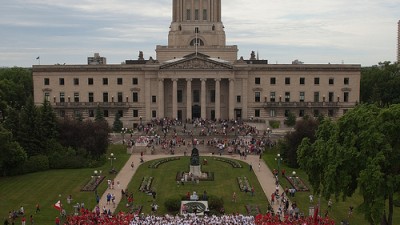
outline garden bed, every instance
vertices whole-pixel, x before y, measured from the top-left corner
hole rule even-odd
[[[148,167],[149,168],[158,168],[160,165],[171,161],[180,160],[180,157],[169,157],[171,158],[166,158],[152,162]]]
[[[218,161],[227,163],[231,165],[232,165],[233,168],[242,168],[242,165],[238,162],[235,160],[228,159],[226,158],[221,158],[215,157],[217,158],[213,158]]]
[[[198,180],[201,181],[214,181],[214,172],[203,171],[202,173],[206,173],[207,174],[207,178],[202,178],[202,177]],[[185,173],[188,173],[184,171],[179,171],[178,173],[177,171],[176,177],[176,181],[179,181],[180,182]],[[191,178],[189,177],[188,176],[187,182],[192,182]]]
[[[237,182],[238,180],[239,187],[242,192],[247,192],[251,191],[251,187],[247,178],[248,177],[243,176],[245,177],[237,177]]]
[[[258,205],[252,205],[249,204],[245,205],[245,206],[247,213],[247,215],[251,215],[255,216],[256,215],[261,214],[261,211]]]
[[[151,191],[151,185],[153,181],[153,177],[144,177],[142,180],[141,184],[139,188],[139,191],[147,193]]]
[[[105,176],[101,176],[95,179],[93,178],[90,179],[88,183],[86,183],[84,187],[82,187],[80,191],[92,191],[96,190],[96,189],[105,178]]]
[[[285,176],[285,177],[292,186],[292,187],[296,189],[297,192],[302,192],[309,191],[309,188],[308,188],[300,177],[290,176]]]

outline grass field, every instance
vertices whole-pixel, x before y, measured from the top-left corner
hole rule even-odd
[[[357,206],[363,202],[362,197],[357,191],[351,198],[347,198],[346,202],[340,201],[336,202],[333,195],[332,198],[333,204],[332,209],[329,213],[329,216],[334,219],[338,223],[344,219],[349,221],[351,225],[352,224],[360,225],[363,224],[368,224],[364,217],[361,213],[357,212]],[[318,203],[319,197],[314,195],[314,204],[311,204],[309,200],[309,195],[312,194],[312,189],[308,182],[308,178],[307,174],[303,171],[299,169],[293,169],[281,162],[280,169],[285,169],[287,174],[291,176],[292,171],[296,171],[296,175],[300,177],[307,185],[307,186],[311,191],[309,192],[298,192],[295,194],[295,198],[291,198],[291,201],[296,201],[298,204],[300,209],[308,216],[308,211],[310,206],[315,206],[316,203]],[[263,156],[263,158],[271,169],[272,170],[277,168],[277,162],[275,159],[278,151],[272,150],[267,150]],[[400,208],[395,208],[393,221],[393,224],[400,224]],[[325,213],[329,202],[321,197],[321,204],[322,216]],[[287,187],[291,187],[290,183],[285,179],[280,179],[280,183],[283,188]],[[348,215],[349,207],[350,205],[354,207],[353,214],[349,219]]]
[[[151,209],[152,197],[143,193],[138,191],[141,181],[144,176],[151,176],[155,178],[152,187],[157,192],[157,197],[156,201],[159,206],[158,214],[162,215],[166,213],[166,209],[163,204],[166,199],[173,197],[180,197],[186,195],[186,193],[196,191],[200,196],[205,190],[209,196],[212,195],[222,197],[224,201],[225,213],[240,213],[247,214],[245,207],[246,204],[258,205],[262,212],[265,213],[268,205],[267,200],[254,173],[249,171],[249,166],[241,161],[243,168],[234,168],[228,163],[216,161],[211,157],[207,157],[208,161],[208,165],[202,166],[202,171],[210,171],[215,173],[215,181],[202,181],[198,184],[189,182],[182,186],[177,184],[175,180],[176,173],[179,171],[189,171],[189,157],[180,157],[182,159],[162,164],[156,169],[148,168],[149,162],[144,163],[137,171],[134,177],[128,187],[128,191],[134,193],[135,204],[142,205],[144,214],[150,213]],[[255,196],[253,197],[248,193],[240,192],[238,184],[236,180],[238,176],[246,176],[251,184],[255,189]],[[232,197],[234,191],[237,195],[237,203],[232,202]],[[117,210],[126,210],[125,204],[120,204]]]
[[[53,206],[60,199],[68,214],[72,213],[73,209],[72,204],[68,205],[66,201],[67,196],[71,194],[73,198],[72,203],[84,203],[86,207],[92,208],[96,205],[94,192],[81,192],[80,189],[90,180],[94,170],[102,170],[107,179],[112,179],[116,175],[107,173],[110,168],[110,160],[101,167],[86,169],[54,170],[34,173],[12,177],[0,178],[0,191],[1,195],[0,208],[0,222],[2,223],[8,216],[8,212],[12,210],[17,210],[22,206],[24,207],[27,219],[32,214],[36,224],[54,224],[54,218],[60,214]],[[115,168],[118,170],[125,164],[129,157],[126,153],[126,149],[119,145],[112,145],[108,150],[109,153],[114,152],[116,159],[113,163]],[[98,188],[98,193],[103,193],[107,187],[107,182],[103,182]],[[35,207],[38,202],[41,207],[41,212],[35,215]],[[18,219],[15,224],[21,224]]]

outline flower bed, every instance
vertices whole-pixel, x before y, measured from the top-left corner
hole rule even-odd
[[[146,193],[150,191],[151,190],[151,186],[153,179],[153,177],[144,177],[142,180],[141,184],[139,188],[139,191],[143,192],[147,192]]]
[[[292,186],[292,187],[296,189],[296,191],[309,191],[309,189],[302,180],[298,177],[290,176],[291,177],[286,176],[285,177],[289,182]]]
[[[235,160],[233,160],[225,158],[214,158],[215,160],[227,163],[231,165],[232,165],[233,168],[242,168],[242,165],[238,162]]]
[[[237,177],[237,182],[238,180],[239,187],[242,192],[246,192],[251,191],[251,187],[248,181],[247,177],[243,176],[245,177]]]
[[[246,204],[248,205],[245,205],[246,210],[248,215],[253,215],[253,216],[257,215],[261,213],[260,209],[258,205],[252,205]]]
[[[149,165],[148,168],[158,168],[161,164],[176,160],[180,160],[180,157],[172,157],[168,158],[165,158],[154,162]]]
[[[129,212],[135,215],[139,215],[141,213],[143,206],[141,205],[137,205],[131,204],[133,205],[129,205],[128,208],[128,212]]]
[[[97,178],[91,178],[88,183],[86,183],[84,187],[81,188],[81,191],[92,191],[96,190],[96,189],[101,182],[105,179],[105,176],[101,176]]]
[[[207,174],[207,178],[201,177],[200,177],[199,181],[214,181],[214,172],[203,171],[202,173],[206,173]],[[179,181],[180,182],[185,173],[186,173],[188,172],[180,171],[178,173],[177,171],[176,177],[176,181]],[[189,176],[187,182],[191,182],[191,178]]]

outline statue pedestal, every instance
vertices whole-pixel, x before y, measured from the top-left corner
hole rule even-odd
[[[194,166],[190,165],[190,173],[193,174],[194,177],[200,177],[202,176],[201,167],[200,165],[196,166]]]

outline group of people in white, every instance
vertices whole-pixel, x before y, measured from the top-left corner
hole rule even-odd
[[[147,216],[141,215],[135,217],[130,223],[130,225],[218,225],[222,224],[237,225],[255,225],[255,220],[253,216],[247,216],[239,214],[237,215],[208,216],[200,217],[193,214],[190,214],[184,217],[180,216],[173,216],[169,215],[161,216]]]

